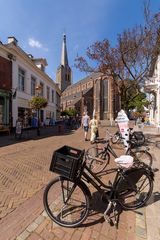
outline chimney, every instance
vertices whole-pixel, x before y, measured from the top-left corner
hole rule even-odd
[[[13,37],[8,37],[8,44],[12,43],[13,44],[16,46],[17,46],[18,42],[16,38],[12,36]]]
[[[33,55],[32,54],[28,54],[28,57],[31,59],[33,59]]]

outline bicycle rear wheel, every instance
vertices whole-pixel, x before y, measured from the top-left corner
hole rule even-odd
[[[75,183],[65,178],[60,176],[61,177],[56,178],[49,183],[45,189],[43,199],[44,207],[47,213],[52,220],[61,226],[68,227],[75,227],[77,226],[85,220],[89,212],[89,197],[84,187],[82,182],[77,182]]]
[[[87,158],[87,163],[89,164],[87,164],[92,171],[93,173],[98,174],[96,173],[101,173],[106,168],[109,163],[110,157],[109,153],[102,149],[97,147],[93,147],[88,149],[86,154]]]
[[[130,134],[130,141],[132,141],[138,146],[140,146],[144,144],[145,142],[145,137],[143,133],[141,132],[132,132],[134,133]]]
[[[144,206],[150,197],[153,191],[153,181],[151,177],[148,173],[144,168],[136,168],[130,171],[126,171],[125,176],[125,178],[120,178],[119,182],[118,182],[116,191],[118,192],[118,198],[120,201],[120,203],[124,209],[129,210],[136,209],[140,207]]]
[[[153,162],[152,156],[148,151],[144,150],[137,150],[133,151],[129,154],[134,158],[134,162],[139,164],[143,163],[151,167]]]

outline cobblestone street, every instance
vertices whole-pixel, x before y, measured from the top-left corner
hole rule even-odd
[[[62,146],[67,145],[82,149],[86,149],[90,146],[90,142],[85,142],[82,129],[77,129],[79,130],[67,132],[64,134],[38,139],[26,141],[22,141],[6,146],[0,148],[0,214],[0,240],[51,240],[61,240],[59,239],[68,240],[80,239],[83,240],[91,239],[128,240],[138,240],[145,239],[145,232],[141,239],[137,234],[137,228],[136,223],[137,215],[135,212],[127,211],[123,211],[120,216],[118,228],[112,227],[104,221],[103,214],[105,207],[100,201],[99,196],[95,193],[95,189],[91,189],[94,201],[92,212],[84,223],[80,227],[71,229],[60,227],[51,221],[47,216],[44,210],[42,199],[43,199],[43,191],[46,184],[56,175],[48,171],[52,157],[53,151]],[[100,137],[105,137],[105,128],[100,127]],[[103,177],[107,181],[112,177],[107,175]],[[111,160],[111,167],[114,164]],[[111,128],[111,132],[116,129]],[[115,152],[119,153],[118,148]],[[141,215],[143,215],[143,208],[142,211]]]

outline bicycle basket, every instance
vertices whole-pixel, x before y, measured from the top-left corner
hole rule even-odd
[[[71,180],[73,180],[77,175],[80,168],[82,164],[84,154],[84,150],[80,150],[66,145],[57,150],[53,153],[52,159],[50,167],[50,171],[57,173]]]
[[[137,131],[133,132],[133,134],[131,135],[131,139],[130,139],[132,143],[133,146],[139,146],[144,144],[145,140],[145,139],[144,135],[142,131]]]

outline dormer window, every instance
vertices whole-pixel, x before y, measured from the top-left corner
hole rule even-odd
[[[37,58],[39,59],[32,59],[32,60],[36,66],[44,72],[45,72],[45,67],[48,65],[46,59],[42,58]]]

